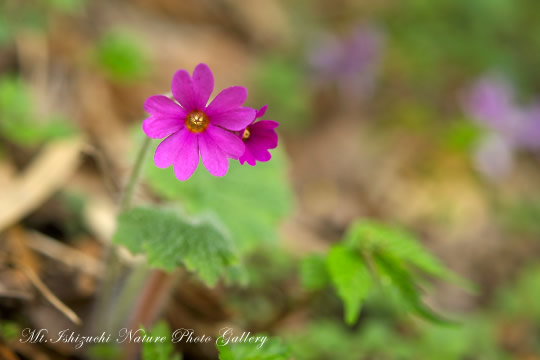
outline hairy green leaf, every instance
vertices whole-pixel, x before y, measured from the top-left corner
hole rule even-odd
[[[371,277],[364,261],[360,255],[355,251],[340,245],[336,245],[330,250],[327,260],[327,265],[331,280],[344,304],[345,308],[345,319],[348,324],[353,324],[357,319],[361,309],[362,303],[367,296],[372,284]]]
[[[176,179],[171,168],[165,170],[155,167],[153,163],[149,163],[147,174],[149,184],[156,192],[170,199],[175,199],[180,201],[190,213],[196,213],[208,211],[214,211],[229,230],[239,250],[244,251],[249,251],[262,242],[270,242],[276,239],[278,224],[290,210],[292,195],[286,175],[286,166],[285,155],[278,149],[274,149],[272,161],[264,163],[259,163],[254,167],[231,160],[229,171],[225,177],[213,177],[201,164],[192,177],[185,182],[181,182]]]
[[[126,246],[132,253],[143,253],[147,255],[149,266],[171,271],[178,266],[183,265],[189,270],[197,273],[203,281],[210,285],[214,284],[218,278],[236,259],[234,250],[230,240],[217,224],[208,219],[200,219],[196,221],[182,216],[169,210],[150,208],[134,208],[124,212],[119,216],[117,229],[113,239],[114,243]]]

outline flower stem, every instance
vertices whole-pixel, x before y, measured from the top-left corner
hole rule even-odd
[[[125,319],[120,318],[124,312],[120,311],[116,311],[119,305],[127,305],[118,303],[126,297],[121,294],[126,291],[134,291],[132,286],[126,288],[125,281],[129,274],[129,270],[127,266],[123,264],[119,253],[119,249],[115,244],[110,244],[106,256],[106,272],[101,287],[100,291],[97,296],[94,317],[93,330],[98,331],[114,331]],[[121,196],[119,203],[120,212],[128,210],[131,206],[134,190],[141,173],[146,155],[150,147],[151,139],[146,136],[143,142],[136,157],[134,166],[124,191]]]
[[[150,146],[151,140],[149,137],[145,137],[144,141],[137,155],[134,166],[125,189],[121,197],[120,202],[120,211],[124,211],[129,209],[131,205],[134,190],[142,169],[142,166],[147,153]]]

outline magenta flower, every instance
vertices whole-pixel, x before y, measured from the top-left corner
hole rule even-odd
[[[210,173],[215,176],[223,176],[228,172],[229,158],[237,159],[244,153],[245,145],[234,132],[244,129],[255,119],[256,110],[242,106],[247,97],[247,91],[244,87],[236,86],[226,88],[217,95],[209,105],[206,105],[214,88],[214,79],[210,68],[205,64],[200,64],[195,68],[192,77],[186,70],[180,70],[175,73],[172,80],[171,89],[175,101],[163,95],[157,95],[149,97],[144,104],[144,109],[151,115],[142,124],[143,130],[148,137],[156,139],[165,138],[156,149],[154,157],[155,165],[160,168],[166,168],[173,164],[175,176],[182,181],[187,180],[195,171],[199,162],[199,152],[202,159],[203,164]]]
[[[239,133],[240,136],[245,145],[245,151],[239,160],[242,165],[246,162],[252,166],[256,166],[256,161],[263,162],[269,161],[271,157],[269,150],[277,147],[278,143],[278,138],[274,128],[279,126],[279,122],[268,120],[255,121],[265,115],[267,108],[267,104],[257,111],[255,118],[252,123]]]

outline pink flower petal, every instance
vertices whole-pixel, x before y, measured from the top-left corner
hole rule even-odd
[[[183,118],[173,117],[151,116],[143,121],[142,128],[146,135],[151,138],[156,139],[160,139],[168,136],[178,131],[184,127]]]
[[[237,135],[216,126],[210,125],[207,129],[207,133],[212,139],[220,148],[225,154],[234,159],[238,159],[245,151],[245,146],[243,142]]]
[[[175,175],[180,181],[184,181],[191,177],[198,165],[199,161],[199,149],[198,140],[199,136],[193,133],[186,129],[183,130],[183,132],[188,133],[185,136],[182,148],[178,152],[173,164],[174,166],[174,171]]]
[[[245,129],[254,119],[256,113],[254,109],[248,108],[240,108],[232,110],[223,113],[211,115],[210,118],[210,123],[213,125],[219,126],[229,130],[235,131],[239,131]]]
[[[194,70],[192,79],[196,95],[197,93],[196,104],[197,109],[204,109],[207,103],[214,88],[214,80],[212,72],[206,64],[200,63]]]
[[[251,137],[246,141],[249,143],[256,143],[266,147],[266,148],[271,149],[277,147],[278,143],[278,138],[276,133],[272,131],[266,130],[263,131],[259,130],[251,131]]]
[[[271,159],[271,155],[269,151],[268,152],[268,147],[258,142],[252,142],[246,146],[249,150],[249,151],[257,161],[265,162]]]
[[[267,110],[268,106],[269,105],[265,105],[259,109],[256,114],[256,118],[260,118],[264,116]]]
[[[189,112],[196,109],[197,102],[197,98],[196,94],[194,90],[193,82],[188,72],[184,70],[178,70],[174,75],[172,80],[171,89],[174,97],[182,106],[187,112]]]
[[[256,165],[256,160],[250,152],[248,147],[246,147],[246,149],[244,153],[239,159],[240,164],[244,165],[244,162],[247,162],[249,165],[254,166]]]
[[[183,147],[190,132],[184,129],[173,134],[168,137],[160,143],[156,149],[154,156],[154,161],[155,165],[159,168],[166,168],[173,164],[179,153]]]
[[[202,161],[206,168],[212,175],[220,177],[225,175],[228,170],[229,160],[227,156],[206,132],[199,135],[199,144]]]
[[[145,102],[144,107],[145,111],[152,115],[169,115],[181,117],[185,117],[187,113],[176,103],[171,99],[163,95],[157,95],[149,97]]]
[[[214,99],[207,108],[205,112],[210,116],[214,114],[218,114],[226,112],[237,108],[241,106],[245,101],[247,97],[247,91],[244,87],[238,86],[232,86],[221,91]]]
[[[269,120],[261,120],[263,121],[258,121],[253,124],[250,128],[251,129],[273,129],[279,126],[279,123],[275,121]]]

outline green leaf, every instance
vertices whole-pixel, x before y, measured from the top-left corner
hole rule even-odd
[[[470,289],[473,287],[468,282],[449,270],[435,257],[421,245],[413,234],[405,230],[395,226],[391,226],[368,220],[354,222],[349,228],[344,239],[345,244],[350,247],[371,252],[378,250],[389,253],[394,257],[416,266],[423,271],[433,276],[450,281],[452,281],[466,288]]]
[[[170,271],[181,265],[185,266],[188,270],[196,272],[204,282],[212,286],[228,267],[234,263],[236,259],[232,244],[227,236],[210,218],[195,220],[180,216],[169,210],[149,208],[134,208],[119,214],[117,230],[113,238],[114,243],[126,246],[132,253],[145,253],[148,258],[148,262],[151,267],[155,267]]]
[[[181,354],[174,354],[174,347],[170,339],[171,332],[166,322],[162,321],[155,325],[147,334],[148,336],[155,337],[164,337],[168,340],[162,343],[150,342],[144,342],[142,348],[142,360],[181,360]]]
[[[407,303],[408,307],[418,315],[427,320],[435,323],[447,325],[454,323],[440,316],[427,307],[422,301],[418,288],[411,274],[401,265],[399,261],[394,258],[390,255],[379,252],[375,252],[374,255],[375,260],[378,265],[381,272],[389,278],[393,286],[397,288],[403,300]]]
[[[3,320],[0,324],[0,338],[2,338],[5,340],[11,341],[19,338],[21,331],[20,326],[16,322],[8,321]]]
[[[271,243],[277,238],[277,231],[279,223],[290,210],[292,196],[290,186],[286,176],[286,162],[285,156],[278,148],[272,151],[273,157],[269,162],[259,163],[254,167],[247,165],[240,165],[238,161],[231,160],[229,171],[225,177],[213,177],[201,164],[192,177],[183,183],[175,178],[172,168],[166,169],[160,169],[150,162],[147,174],[149,184],[159,194],[170,199],[179,200],[189,213],[197,213],[210,211],[214,212],[229,230],[238,249],[244,252],[251,250],[262,242]]]
[[[340,245],[336,245],[330,250],[327,260],[327,265],[331,280],[344,304],[345,308],[345,319],[348,324],[353,324],[358,318],[362,304],[368,293],[372,285],[371,277],[362,257],[355,251]]]
[[[455,121],[449,124],[444,130],[444,135],[443,140],[449,148],[459,151],[469,152],[476,143],[482,134],[482,129],[475,123],[471,121],[467,121],[460,119],[459,121]]]
[[[290,359],[290,352],[289,347],[282,343],[279,339],[267,337],[265,342],[261,347],[260,343],[239,342],[234,344],[230,344],[224,345],[218,342],[216,347],[217,347],[219,354],[219,360],[286,360]],[[265,336],[267,335],[258,334],[254,336]]]
[[[330,280],[327,268],[326,267],[326,259],[323,255],[317,254],[312,254],[302,260],[301,267],[301,277],[302,283],[305,288],[309,290],[318,290],[323,288],[329,284]]]
[[[98,64],[111,79],[124,82],[132,82],[142,77],[148,72],[149,66],[148,62],[144,53],[136,39],[132,36],[121,32],[109,32],[102,37],[97,45],[96,54]]]

